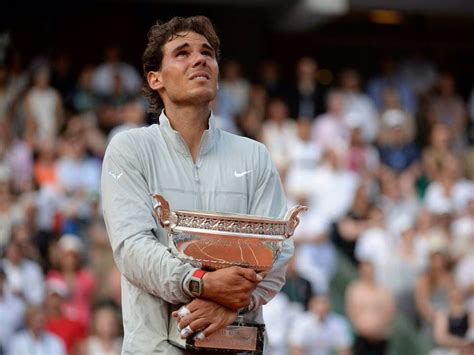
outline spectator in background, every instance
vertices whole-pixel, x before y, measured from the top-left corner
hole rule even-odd
[[[319,214],[315,209],[301,217],[301,221],[298,230],[293,238],[295,242],[298,246],[295,252],[295,267],[299,275],[310,281],[313,293],[325,293],[329,292],[330,282],[336,271],[336,266],[337,262],[335,250],[329,239],[328,234],[330,223],[326,216]]]
[[[142,78],[134,67],[126,63],[121,61],[120,54],[120,47],[117,45],[110,45],[105,49],[104,56],[104,62],[96,68],[92,77],[92,87],[96,95],[107,98],[113,96],[114,92],[117,88],[119,82],[125,95],[136,95],[140,91],[142,84]]]
[[[438,93],[430,98],[428,106],[427,118],[429,123],[432,125],[439,123],[443,124],[451,128],[455,141],[453,142],[456,147],[464,147],[466,138],[467,116],[467,112],[465,104],[463,100],[456,92],[455,83],[454,78],[451,73],[444,73],[439,77],[438,88]]]
[[[57,279],[51,279],[46,282],[46,299],[44,304],[46,313],[46,329],[53,334],[57,335],[63,342],[69,355],[75,354],[78,349],[79,342],[86,336],[86,330],[85,326],[74,320],[72,320],[65,316],[62,309],[64,303],[70,295],[67,284],[61,280]]]
[[[467,203],[474,190],[474,183],[464,178],[462,173],[459,159],[452,155],[448,155],[441,164],[439,177],[428,185],[424,198],[425,205],[432,213],[440,215],[444,214],[457,213],[463,211],[467,205]]]
[[[50,186],[50,187],[55,186],[58,182],[57,169],[57,165],[56,161],[57,157],[57,145],[56,141],[52,140],[46,140],[37,148],[37,156],[34,163],[34,169],[33,167],[35,181],[39,188]]]
[[[455,269],[455,279],[457,287],[462,291],[465,297],[467,307],[469,312],[474,312],[474,228],[474,224],[471,218],[471,223],[469,235],[469,245],[467,242],[464,246],[463,255],[459,259]],[[471,214],[472,212],[472,205],[471,207]]]
[[[313,186],[313,181],[315,174],[317,165],[321,158],[322,153],[320,147],[311,139],[311,122],[306,119],[297,119],[296,126],[297,135],[289,150],[289,163],[287,173],[284,180],[285,188],[289,198],[300,204],[305,205]]]
[[[87,327],[91,317],[91,306],[96,284],[95,280],[91,272],[81,264],[81,257],[84,250],[84,245],[78,237],[74,235],[63,235],[58,242],[58,261],[57,269],[53,269],[49,271],[46,278],[48,281],[59,280],[66,284],[70,293],[70,297],[64,302],[64,315],[70,319],[77,321],[83,326]]]
[[[55,139],[64,120],[63,103],[59,92],[50,85],[50,68],[44,65],[41,65],[33,71],[33,85],[28,91],[24,100],[24,108],[26,115],[27,122],[25,132],[25,141],[34,147],[39,143],[47,139]]]
[[[222,67],[222,79],[219,83],[219,88],[218,97],[225,96],[227,100],[230,104],[228,108],[230,112],[225,114],[234,117],[240,115],[245,111],[248,106],[248,102],[250,90],[250,84],[246,79],[242,77],[241,66],[239,62],[235,60],[227,60]]]
[[[6,247],[5,257],[2,261],[2,264],[5,271],[9,290],[14,294],[20,298],[26,303],[31,304],[38,305],[42,303],[44,299],[44,279],[42,271],[38,264],[25,258],[22,244],[15,240],[10,240]]]
[[[298,62],[296,68],[296,74],[297,80],[295,86],[289,91],[290,115],[293,118],[303,118],[311,120],[326,111],[325,109],[324,88],[319,85],[317,81],[318,66],[315,60],[310,57],[303,57]]]
[[[392,88],[397,92],[400,102],[401,108],[412,115],[417,113],[418,106],[417,99],[409,83],[399,72],[395,60],[391,58],[384,58],[381,63],[381,71],[380,75],[375,77],[369,81],[367,90],[369,95],[375,104],[379,112],[383,112],[384,104],[383,94],[387,88]]]
[[[94,299],[98,302],[111,299],[116,291],[113,289],[110,278],[112,274],[118,272],[113,259],[113,256],[105,226],[102,222],[96,222],[89,227],[87,235],[90,243],[89,252],[89,264],[97,285],[95,292]]]
[[[346,155],[346,165],[347,169],[359,175],[365,179],[370,179],[376,176],[380,163],[378,151],[364,139],[362,134],[363,126],[362,119],[358,113],[351,112],[346,115],[345,119],[346,125],[349,130],[349,142]]]
[[[458,354],[465,355],[474,354],[474,312],[466,309],[464,302],[463,294],[460,289],[455,287],[449,291],[449,305],[446,309],[440,310],[436,313],[434,321],[434,336],[436,344],[440,347],[444,348],[446,352],[443,354],[452,353],[459,350]],[[440,353],[441,349],[437,349],[436,355]]]
[[[23,209],[13,194],[12,187],[12,183],[10,170],[7,166],[0,164],[0,247],[4,247],[9,241],[12,231],[14,225],[23,222],[25,218],[25,214]]]
[[[12,112],[11,113],[15,99],[15,95],[14,91],[10,90],[9,85],[8,79],[9,79],[7,66],[0,64],[0,121],[5,120],[10,120]]]
[[[345,116],[352,114],[359,116],[359,126],[361,137],[366,142],[373,142],[377,136],[378,130],[378,114],[377,109],[369,96],[362,92],[361,87],[361,81],[359,73],[353,69],[344,69],[340,75],[340,91],[343,95],[344,109]]]
[[[11,176],[11,181],[13,190],[15,193],[22,192],[29,190],[32,181],[33,159],[33,150],[23,141],[16,138],[13,134],[12,126],[8,120],[0,120],[0,165],[5,164],[9,169]]]
[[[64,219],[63,232],[69,232],[83,235],[83,225],[91,218],[92,214],[91,203],[98,195],[100,187],[100,176],[101,168],[99,160],[87,156],[86,146],[87,142],[83,136],[86,131],[84,124],[80,119],[74,119],[69,122],[67,129],[62,138],[60,156],[57,162],[57,169],[58,183],[62,189],[61,211]]]
[[[301,311],[307,310],[310,298],[312,294],[311,287],[311,283],[306,279],[300,275],[296,269],[295,264],[295,257],[293,256],[290,260],[288,264],[286,275],[286,282],[281,291],[283,293],[288,297],[289,301],[298,306]]]
[[[452,239],[451,253],[456,260],[459,260],[467,254],[474,251],[474,188],[469,194],[466,208],[462,210],[455,216],[450,225],[449,231]],[[473,277],[474,275],[474,268],[473,270]],[[473,304],[473,311],[474,309],[474,302]]]
[[[91,65],[86,65],[80,72],[77,84],[73,94],[72,95],[72,107],[76,112],[81,113],[94,111],[97,107],[99,103],[98,98],[93,89],[92,82],[95,68]]]
[[[1,317],[0,336],[0,354],[5,354],[9,343],[14,333],[19,329],[23,322],[24,304],[20,298],[11,293],[7,284],[5,271],[0,263],[0,313]]]
[[[447,253],[447,246],[440,241],[436,242],[432,241],[431,250],[428,267],[426,271],[421,274],[417,277],[415,288],[415,299],[417,311],[421,319],[421,328],[424,334],[432,337],[432,328],[435,317],[437,311],[449,308],[448,296],[449,290],[453,288],[455,284],[448,254]]]
[[[409,137],[406,127],[405,116],[399,112],[390,110],[385,113],[382,117],[382,123],[385,128],[386,126],[386,137],[380,144],[379,151],[382,164],[398,173],[409,169],[413,174],[416,174],[418,170],[418,162],[420,158],[420,154],[417,146]]]
[[[118,113],[120,117],[121,124],[117,126],[111,130],[107,137],[108,143],[114,136],[120,132],[135,128],[141,127],[145,125],[145,111],[139,99],[135,99],[129,101],[123,105],[118,109]]]
[[[260,68],[260,80],[265,90],[268,97],[281,97],[287,93],[280,79],[280,68],[278,64],[275,60],[270,59],[266,59],[261,63]]]
[[[309,310],[295,319],[293,328],[291,329],[289,337],[291,352],[292,355],[327,355],[331,354],[344,355],[350,355],[353,342],[349,324],[344,317],[331,311],[331,305],[329,297],[326,294],[312,296],[309,306]]]
[[[298,303],[292,302],[286,293],[280,292],[276,294],[274,298],[263,307],[263,315],[266,326],[266,330],[268,337],[268,347],[270,355],[289,355],[289,333],[294,326],[294,322],[302,312],[301,305]]]
[[[262,123],[261,118],[256,110],[252,108],[248,108],[250,109],[245,110],[241,115],[237,116],[236,124],[239,131],[242,136],[255,140],[261,141],[262,133]]]
[[[399,228],[400,224],[411,223],[418,212],[420,205],[415,188],[414,179],[411,174],[406,172],[398,175],[389,170],[380,175],[380,193],[378,205],[382,210],[384,214],[388,230],[394,235],[400,232]]]
[[[353,352],[354,355],[362,355],[373,354],[382,355],[387,353],[388,345],[388,341],[395,316],[396,306],[394,298],[388,289],[377,284],[375,280],[374,268],[371,262],[365,261],[361,261],[359,265],[359,279],[350,284],[346,291],[346,312],[352,324],[356,337]]]
[[[93,316],[92,331],[92,335],[87,338],[81,345],[80,348],[79,355],[95,355],[99,354],[104,355],[121,355],[122,342],[119,336],[119,326],[120,322],[117,309],[115,307],[108,304],[104,304],[96,308]]]
[[[31,305],[26,308],[25,317],[26,329],[16,334],[11,340],[7,354],[7,355],[28,354],[45,354],[66,355],[67,353],[64,345],[61,339],[55,335],[49,332],[45,328],[46,315],[44,309],[38,305]]]
[[[387,228],[387,222],[382,209],[376,205],[371,207],[369,214],[369,227],[361,234],[357,240],[355,250],[355,255],[358,261],[370,261],[374,270],[375,283],[386,286],[391,284],[391,273],[393,269],[393,261],[392,256],[396,243],[393,237],[389,232]]]
[[[323,154],[323,158],[320,165],[316,169],[313,180],[313,186],[308,200],[310,209],[323,218],[328,219],[330,223],[334,222],[346,214],[350,208],[359,182],[359,178],[356,174],[345,169],[344,155],[332,149],[326,149]]]
[[[283,99],[277,98],[273,98],[268,102],[267,119],[263,124],[262,131],[262,141],[266,146],[274,163],[283,179],[288,168],[291,150],[293,145],[296,140],[296,123],[292,120],[288,118],[288,108]]]
[[[345,122],[344,103],[344,96],[338,91],[331,91],[327,97],[327,112],[317,117],[312,126],[312,137],[314,142],[319,145],[322,150],[330,149],[338,152],[338,154],[345,154],[349,144],[349,131]]]
[[[334,243],[356,266],[357,260],[355,256],[355,250],[357,241],[364,232],[371,227],[370,213],[372,206],[372,202],[369,196],[369,186],[365,183],[361,182],[357,188],[352,204],[347,214],[335,223],[332,234]]]
[[[18,105],[27,89],[29,81],[29,73],[25,70],[22,56],[20,52],[14,51],[7,60],[8,82],[8,90],[12,93],[11,97],[13,98],[11,109],[11,117],[14,131],[16,135],[23,133],[23,124],[22,120],[18,119],[22,116],[21,111],[21,105]]]
[[[259,118],[262,122],[266,117],[267,113],[268,101],[269,97],[266,92],[263,86],[259,84],[255,84],[251,86],[249,94],[248,108],[249,108],[255,111]],[[269,98],[279,98],[274,96]]]
[[[412,140],[416,137],[417,127],[414,115],[405,110],[401,105],[397,91],[393,88],[389,87],[385,89],[383,96],[383,102],[384,106],[380,113],[379,135],[378,138],[379,143],[383,143],[387,138],[385,137],[391,133],[389,133],[390,125],[388,124],[391,119],[386,117],[390,115],[395,115],[403,116],[402,125],[407,135],[407,140]]]
[[[71,95],[73,91],[75,84],[76,79],[73,74],[71,68],[71,60],[68,53],[60,52],[54,58],[52,63],[51,78],[51,82],[53,87],[57,89],[66,105],[69,106]]]
[[[423,169],[429,182],[437,180],[441,177],[443,163],[453,154],[452,147],[452,137],[448,126],[441,123],[437,123],[432,126],[430,134],[430,140],[429,145],[424,148],[422,154]]]
[[[430,59],[425,56],[421,49],[416,51],[412,54],[407,56],[402,62],[400,66],[400,73],[406,80],[416,95],[420,97],[425,97],[429,92],[431,90],[437,79],[438,74],[435,66]]]

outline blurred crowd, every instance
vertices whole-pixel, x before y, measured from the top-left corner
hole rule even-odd
[[[303,57],[296,63],[292,81],[283,81],[278,61],[268,59],[260,63],[259,77],[251,81],[243,73],[238,60],[222,62],[218,96],[212,105],[218,127],[265,143],[278,169],[290,203],[310,206],[294,236],[296,254],[289,264],[285,288],[264,309],[272,354],[387,354],[396,314],[403,314],[432,344],[432,354],[474,354],[474,90],[465,96],[458,93],[454,76],[428,60],[415,55],[399,61],[387,57],[365,79],[356,69],[346,68],[334,73],[329,81],[314,58]],[[34,351],[44,354],[119,354],[121,345],[120,274],[115,266],[101,212],[100,199],[100,164],[109,139],[119,131],[156,123],[140,93],[144,81],[138,69],[122,61],[119,46],[108,47],[100,64],[84,66],[77,72],[67,53],[49,57],[37,56],[26,64],[20,53],[11,53],[0,67],[0,312],[0,354],[24,354]],[[330,287],[337,273],[339,258],[346,258],[359,275],[345,289],[343,313],[331,309]]]

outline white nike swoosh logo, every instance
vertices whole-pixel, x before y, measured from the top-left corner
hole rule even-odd
[[[123,174],[124,173],[121,173],[117,175],[113,173],[110,171],[107,173],[112,176],[117,182]]]
[[[234,176],[238,178],[239,178],[248,174],[252,173],[253,171],[254,170],[250,170],[246,171],[239,173],[236,171],[234,171]]]

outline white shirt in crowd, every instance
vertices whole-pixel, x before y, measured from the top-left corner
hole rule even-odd
[[[263,316],[266,326],[266,330],[268,337],[268,343],[271,355],[288,355],[289,351],[288,346],[288,334],[293,325],[294,320],[303,313],[303,308],[301,304],[295,302],[291,302],[286,294],[280,292],[267,304],[263,308]]]
[[[354,173],[344,169],[334,169],[326,163],[317,168],[313,180],[313,189],[309,203],[311,209],[315,209],[330,221],[334,221],[344,216],[351,206],[359,181],[358,176]]]
[[[290,119],[286,119],[281,126],[270,120],[265,122],[262,127],[263,143],[265,144],[269,151],[273,161],[278,169],[286,168],[290,161],[290,152],[292,151],[294,143],[297,139],[296,122]]]
[[[317,117],[314,122],[312,128],[312,139],[322,150],[331,149],[340,152],[345,152],[349,146],[350,133],[349,129],[342,118],[339,118],[330,113],[326,113]]]
[[[458,286],[462,289],[466,289],[470,287],[474,284],[474,252],[471,253],[463,257],[458,263],[455,270],[455,279]],[[467,306],[470,311],[474,313],[474,295],[471,295],[467,300]]]
[[[351,348],[353,341],[349,325],[347,321],[343,316],[333,313],[328,314],[324,320],[320,320],[314,315],[310,313],[306,313],[295,319],[290,335],[290,343],[291,345],[303,348],[306,355],[329,355],[335,350]]]
[[[20,327],[22,325],[25,307],[23,302],[19,298],[15,296],[10,292],[4,288],[3,293],[0,296],[0,313],[1,317],[0,326],[0,348],[4,349],[8,349],[8,344],[11,339],[13,335]]]
[[[137,93],[140,91],[142,84],[142,80],[140,75],[134,67],[126,63],[119,62],[117,63],[105,63],[100,65],[94,72],[92,80],[92,85],[93,89],[97,94],[107,96],[113,94],[116,78],[118,75],[120,78],[122,87],[125,93],[132,95]]]
[[[54,334],[44,331],[39,339],[34,338],[29,331],[26,330],[19,333],[13,337],[7,352],[7,355],[65,355],[67,354],[62,340]]]
[[[361,234],[356,244],[355,253],[356,258],[361,261],[368,261],[372,263],[374,267],[375,277],[378,283],[385,285],[390,285],[392,280],[390,280],[394,260],[392,256],[395,246],[394,240],[387,230],[386,228],[376,227],[368,229]]]
[[[474,183],[466,179],[459,179],[452,188],[450,195],[447,196],[441,184],[435,181],[428,186],[424,199],[428,210],[433,213],[438,214],[453,212],[460,212],[464,210],[469,199],[473,196],[474,190]]]
[[[8,289],[12,291],[18,290],[23,294],[27,303],[37,305],[42,303],[44,299],[44,279],[42,271],[38,264],[30,260],[24,259],[17,265],[10,263],[7,259],[3,259],[2,263],[7,277],[7,281]]]
[[[358,93],[348,92],[343,94],[345,117],[355,112],[361,118],[360,127],[363,139],[367,142],[373,142],[377,136],[378,132],[378,113],[376,108],[369,96],[363,93]]]
[[[38,127],[37,133],[37,137],[40,142],[46,139],[51,139],[51,137],[56,137],[58,130],[58,125],[57,108],[60,103],[60,97],[57,91],[52,88],[40,89],[36,88],[32,88],[27,97],[28,103],[34,118]]]

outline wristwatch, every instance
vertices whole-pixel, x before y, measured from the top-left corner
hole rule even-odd
[[[205,271],[201,269],[196,269],[191,276],[188,286],[189,286],[189,290],[193,297],[198,298],[202,295],[203,289],[203,281],[202,279],[206,272],[207,271]]]

